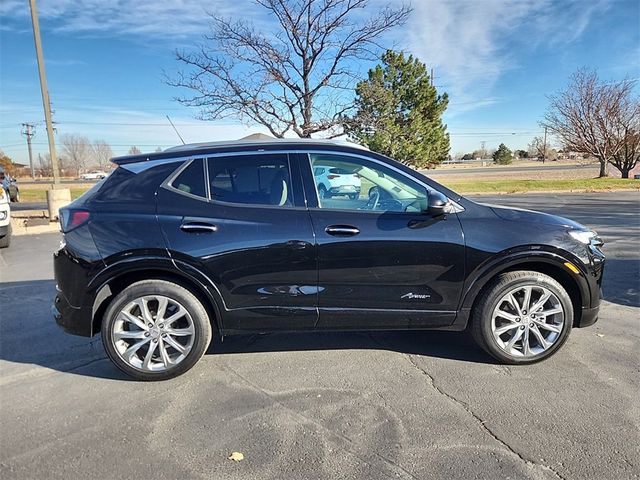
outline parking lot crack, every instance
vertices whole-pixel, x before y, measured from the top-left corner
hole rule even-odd
[[[406,356],[413,367],[422,375],[427,378],[429,384],[436,392],[449,400],[465,411],[468,415],[472,417],[481,430],[492,438],[513,456],[517,457],[521,461],[531,468],[538,468],[544,470],[558,479],[563,480],[567,478],[553,468],[547,465],[531,461],[524,457],[506,442],[497,435],[477,413],[472,410],[468,404],[456,398],[442,389],[441,387],[437,385],[432,375],[429,373],[416,362],[412,355],[406,353]]]
[[[354,448],[345,449],[365,463],[373,467],[377,466],[380,467],[380,463],[384,464],[393,473],[379,472],[389,478],[403,478],[415,480],[419,478],[394,461],[378,453],[369,451],[364,451],[360,446],[347,436],[326,427],[321,422],[302,413],[286,405],[282,402],[271,392],[261,387],[245,377],[228,365],[222,367],[232,373],[251,388],[265,397],[271,402],[277,405],[287,411],[301,423],[309,423],[326,435],[328,439],[344,447],[347,444]]]

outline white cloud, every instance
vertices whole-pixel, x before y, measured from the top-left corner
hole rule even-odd
[[[138,35],[143,36],[181,38],[206,32],[209,18],[207,12],[223,15],[230,15],[236,12],[237,3],[230,0],[114,0],[41,0],[38,4],[38,12],[41,23],[50,22],[52,31],[104,35]],[[4,0],[0,5],[0,14],[5,19],[27,19],[30,13],[27,2],[23,0]],[[246,16],[251,13],[251,8],[248,4],[242,13]],[[4,28],[9,29],[10,25],[6,24]]]
[[[452,94],[451,115],[482,106],[495,103],[500,100],[492,95],[492,88],[497,80],[510,69],[518,67],[518,58],[513,53],[516,48],[530,51],[543,45],[559,47],[576,40],[582,35],[595,13],[607,8],[610,2],[602,0],[590,2],[579,0],[554,1],[548,0],[466,0],[453,2],[448,0],[422,0],[414,3],[414,13],[408,26],[408,49],[429,65],[434,67],[436,72],[436,84],[444,85],[444,89]]]

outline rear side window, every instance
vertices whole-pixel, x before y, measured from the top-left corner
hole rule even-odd
[[[208,159],[208,166],[211,200],[231,203],[278,206],[293,206],[293,193],[291,187],[291,178],[289,164],[287,156],[282,154],[265,154],[263,155],[218,157]]]
[[[206,193],[204,171],[203,162],[199,159],[191,161],[191,163],[172,181],[172,186],[179,191],[207,199]]]

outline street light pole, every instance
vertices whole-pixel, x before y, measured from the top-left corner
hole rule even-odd
[[[56,154],[49,95],[46,79],[45,69],[36,4],[36,0],[29,0],[38,67],[45,119],[47,132],[49,149],[54,182],[51,189],[47,190],[47,199],[49,218],[50,221],[55,221],[59,219],[59,209],[67,205],[71,202],[70,188],[61,188],[58,160]]]
[[[43,56],[40,31],[36,4],[36,0],[29,0],[34,38],[40,82],[44,110],[50,155],[53,173],[54,182],[55,186],[60,184],[60,180],[58,164],[56,153],[52,122],[49,94],[47,85],[44,61]]]

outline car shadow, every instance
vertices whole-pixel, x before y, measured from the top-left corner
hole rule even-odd
[[[50,306],[55,294],[55,282],[51,279],[19,282],[7,282],[0,284],[0,359],[16,365],[6,364],[2,367],[2,379],[8,383],[15,374],[19,379],[31,366],[36,365],[58,372],[109,379],[128,380],[127,376],[116,368],[107,358],[102,345],[100,335],[90,338],[75,336],[64,333],[56,324],[50,313]],[[486,354],[463,332],[419,331],[379,331],[375,332],[328,332],[280,333],[228,336],[213,342],[208,354],[225,354],[288,351],[331,350],[386,350],[412,354],[452,359],[469,362],[493,363],[493,359]]]
[[[632,259],[606,258],[603,282],[603,291],[604,299],[610,302],[626,306],[640,307],[640,258]]]
[[[387,331],[355,332],[309,332],[252,334],[228,336],[213,343],[207,354],[224,354],[278,352],[331,350],[385,350],[399,353],[457,360],[465,362],[495,364],[495,360],[478,347],[466,332],[426,331]]]
[[[90,338],[80,337],[66,334],[57,326],[50,313],[50,306],[55,294],[55,282],[50,279],[18,282],[5,282],[0,285],[0,359],[10,363],[2,366],[2,376],[5,383],[14,375],[21,376],[29,365],[37,365],[54,371],[108,379],[129,380],[127,376],[110,363],[104,352],[100,335]],[[427,331],[375,331],[371,332],[324,332],[278,333],[226,336],[223,340],[216,339],[207,353],[210,355],[267,352],[326,350],[384,350],[401,353],[469,362],[495,364],[494,360],[474,343],[467,332]],[[605,268],[604,291],[605,300],[627,306],[640,306],[640,261],[636,259],[609,259]]]

